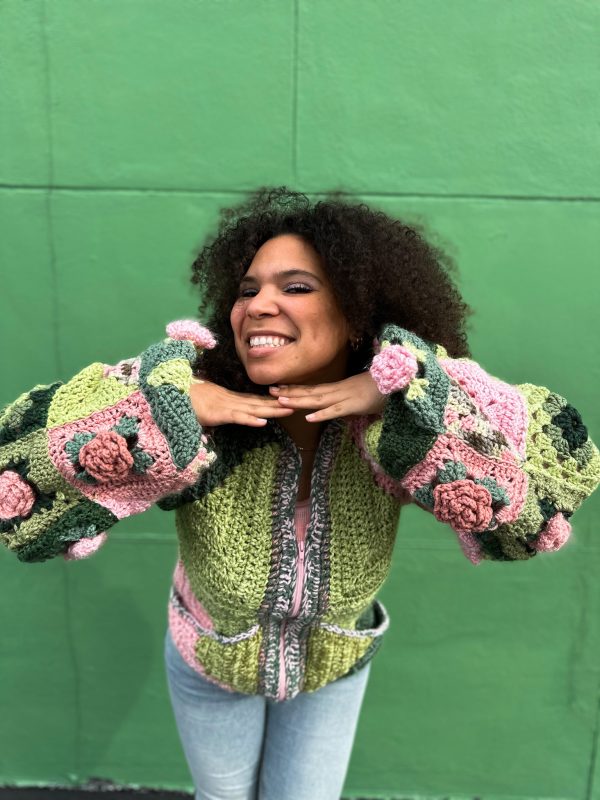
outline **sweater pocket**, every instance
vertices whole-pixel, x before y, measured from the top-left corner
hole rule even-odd
[[[201,624],[184,605],[178,592],[172,589],[169,605],[169,627],[174,643],[187,664],[210,681],[229,691],[235,691],[246,694],[255,694],[258,690],[258,666],[262,637],[262,633],[258,623],[235,635],[222,635],[207,625]]]
[[[311,631],[308,638],[306,677],[304,687],[304,691],[314,691],[332,681],[357,671],[371,659],[381,644],[382,637],[389,626],[389,617],[385,608],[381,602],[377,600],[359,617],[355,628],[345,628],[329,622],[318,623]]]

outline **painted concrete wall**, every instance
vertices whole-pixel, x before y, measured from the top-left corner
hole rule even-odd
[[[188,284],[189,263],[222,207],[259,184],[285,183],[311,193],[340,187],[391,213],[422,222],[458,261],[464,295],[477,311],[471,334],[473,354],[489,371],[509,381],[545,383],[571,400],[600,439],[597,306],[600,280],[599,149],[600,5],[594,0],[54,0],[1,0],[0,5],[1,104],[0,113],[0,356],[2,404],[36,383],[65,379],[93,359],[111,363],[162,337],[165,322],[194,312],[197,300]],[[416,508],[403,517],[391,575],[382,596],[393,622],[374,667],[347,784],[347,797],[600,798],[600,760],[596,759],[600,674],[598,497],[574,516],[574,544],[559,553],[522,564],[468,564],[449,531]],[[176,554],[172,516],[154,510],[118,525],[108,546],[88,563],[23,565],[2,551],[0,622],[0,783],[75,783],[93,776],[142,785],[180,787],[189,785],[166,695],[161,658],[169,578]]]

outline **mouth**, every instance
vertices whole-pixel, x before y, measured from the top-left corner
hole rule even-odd
[[[250,348],[259,347],[281,347],[294,341],[289,337],[269,335],[265,335],[263,336],[251,336],[247,341]]]
[[[266,336],[252,336],[248,338],[247,343],[249,355],[256,356],[268,355],[274,353],[283,349],[294,342],[295,340],[289,337],[265,335]]]

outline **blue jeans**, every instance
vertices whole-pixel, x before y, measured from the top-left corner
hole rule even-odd
[[[339,800],[348,766],[358,719],[370,669],[370,663],[354,674],[334,682],[314,692],[300,694],[291,700],[276,702],[261,696],[229,692],[209,682],[186,664],[167,633],[165,645],[166,673],[172,705],[183,748],[196,791],[195,800]]]

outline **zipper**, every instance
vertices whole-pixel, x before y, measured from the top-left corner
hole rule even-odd
[[[297,573],[292,606],[289,616],[292,617],[296,617],[300,609],[304,584],[305,560],[305,543],[304,538],[300,539],[297,539],[298,551]]]
[[[305,567],[305,542],[304,538],[296,538],[298,553],[296,576],[294,592],[291,609],[288,617],[284,618],[281,623],[279,656],[280,660],[279,669],[278,700],[286,700],[286,680],[285,657],[284,651],[285,645],[285,635],[288,625],[288,619],[296,617],[300,609],[304,585]]]

